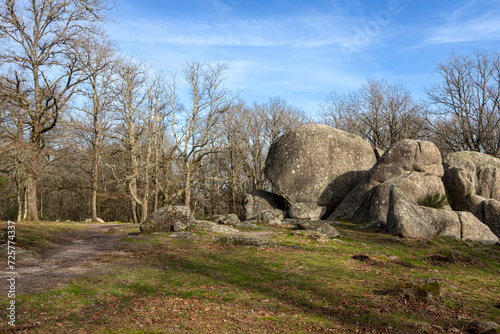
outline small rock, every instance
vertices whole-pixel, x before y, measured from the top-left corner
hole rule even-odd
[[[216,241],[216,243],[226,245],[239,246],[243,246],[266,247],[277,247],[281,246],[279,243],[271,241],[258,238],[249,237],[233,236],[223,236]]]
[[[213,222],[207,221],[198,220],[191,224],[190,229],[191,230],[200,230],[213,232],[224,233],[238,233],[239,231],[231,226],[225,225],[221,225]]]
[[[284,215],[283,211],[279,210],[267,210],[259,213],[257,217],[257,223],[261,224],[272,225],[283,225]]]
[[[474,319],[468,317],[464,317],[459,315],[457,317],[458,321],[463,322],[472,322]]]
[[[171,233],[170,237],[180,239],[195,239],[196,237],[197,236],[193,233],[189,232],[176,232],[172,234]]]
[[[111,228],[106,232],[112,234],[116,234],[121,233],[121,230],[120,229],[116,227],[113,227]]]
[[[241,222],[237,215],[235,214],[230,214],[226,216],[228,217],[227,218],[231,221],[233,225],[236,224],[242,223]]]
[[[213,220],[214,223],[222,225],[232,225],[232,222],[227,216],[221,215],[217,216],[215,216]]]
[[[243,197],[243,205],[244,209],[243,220],[253,220],[257,219],[258,214],[263,211],[277,209],[282,210],[286,210],[287,202],[282,196],[265,191],[261,190],[253,190],[246,193]]]
[[[261,227],[249,222],[241,222],[237,224],[232,225],[235,227],[238,228],[260,229],[263,227]]]
[[[319,233],[326,234],[327,237],[332,238],[339,237],[340,235],[336,228],[329,224],[328,222],[324,221],[301,221],[296,224],[297,229],[302,230],[307,230],[314,231]]]
[[[472,323],[469,327],[469,332],[480,334],[488,334],[490,333],[493,334],[498,332],[496,330],[500,328],[500,325],[492,321],[488,321],[486,322],[476,322]]]
[[[314,240],[319,242],[322,243],[330,241],[330,240],[326,234],[314,231],[306,230],[300,230],[296,231],[293,231],[290,233],[294,236],[304,237],[305,238]]]

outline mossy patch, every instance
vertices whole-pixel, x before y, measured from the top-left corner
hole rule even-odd
[[[438,278],[426,278],[398,284],[394,289],[393,293],[399,296],[403,297],[407,299],[411,302],[421,301],[425,301],[430,302],[440,300],[442,296],[441,291],[441,284]]]

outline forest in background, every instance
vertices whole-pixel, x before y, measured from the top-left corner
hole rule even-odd
[[[123,54],[103,30],[115,5],[105,0],[43,0],[17,1],[7,0],[0,5],[0,152],[0,219],[21,220],[80,220],[99,217],[107,221],[143,222],[153,210],[166,205],[187,205],[199,216],[241,212],[244,192],[255,189],[272,190],[262,174],[269,145],[287,131],[303,124],[321,122],[360,136],[382,151],[401,140],[407,138],[433,141],[444,153],[465,150],[477,151],[500,157],[500,54],[495,51],[477,51],[471,54],[452,53],[434,68],[442,80],[426,90],[427,101],[416,101],[402,84],[371,78],[357,90],[346,94],[332,92],[321,106],[321,115],[314,117],[279,97],[270,97],[268,101],[249,103],[240,99],[237,93],[225,87],[227,64],[192,60],[185,63],[182,73],[169,73],[168,69],[154,70],[141,60]]]

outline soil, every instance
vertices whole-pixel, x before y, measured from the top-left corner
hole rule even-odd
[[[17,263],[17,272],[18,276],[17,292],[26,293],[42,292],[47,289],[69,282],[74,279],[83,277],[89,274],[104,273],[109,269],[106,262],[101,261],[105,257],[129,256],[126,252],[117,249],[117,243],[130,235],[123,233],[109,233],[110,227],[123,228],[123,225],[103,224],[93,224],[87,229],[59,235],[50,245],[35,250],[36,255],[22,250]]]

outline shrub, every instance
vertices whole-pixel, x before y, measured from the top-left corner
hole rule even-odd
[[[435,192],[427,194],[424,198],[419,204],[422,206],[430,207],[440,209],[450,204],[450,201],[447,193],[442,194],[439,190],[435,191]]]

